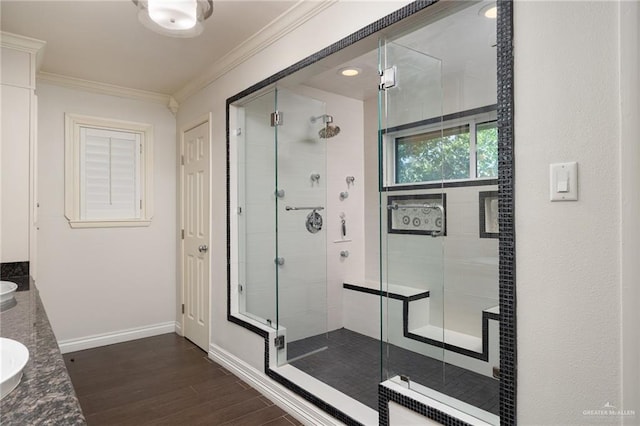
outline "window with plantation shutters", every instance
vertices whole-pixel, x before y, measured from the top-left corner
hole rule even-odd
[[[139,219],[141,201],[139,156],[141,147],[139,134],[115,131],[81,127],[80,132],[80,200],[81,206],[80,219]]]
[[[71,227],[145,226],[150,223],[152,204],[152,176],[151,172],[152,140],[151,126],[144,124],[118,121],[72,114],[66,114],[66,176],[65,211]]]

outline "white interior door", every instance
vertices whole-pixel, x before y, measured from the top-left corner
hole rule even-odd
[[[183,133],[183,198],[182,203],[184,239],[183,244],[183,314],[184,336],[207,352],[209,344],[209,293],[210,271],[210,169],[209,152],[210,148],[209,125],[208,121]]]

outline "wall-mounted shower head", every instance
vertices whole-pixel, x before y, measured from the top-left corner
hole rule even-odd
[[[321,139],[327,139],[336,136],[340,131],[340,127],[329,124],[333,122],[333,116],[326,114],[309,118],[312,125],[321,120],[321,121],[325,126],[319,130],[318,134]]]
[[[323,139],[328,139],[333,137],[339,134],[340,132],[340,127],[327,124],[326,126],[321,129],[318,133],[320,138]]]
[[[334,122],[333,121],[333,116],[327,114],[323,114],[323,115],[312,117],[310,118],[310,122],[314,125],[317,121],[322,120],[322,123],[326,124]]]

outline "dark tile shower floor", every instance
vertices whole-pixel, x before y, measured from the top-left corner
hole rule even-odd
[[[381,348],[380,341],[343,328],[338,330],[289,343],[287,349],[290,364],[372,408],[377,411],[377,388],[381,374],[381,351],[384,350],[384,358],[390,360],[384,363],[385,368],[384,377],[391,377],[401,374],[409,376],[412,381],[470,404],[499,416],[499,381],[489,377],[446,363],[444,370],[442,362],[390,344],[386,344]],[[328,348],[307,356],[303,355],[325,346]]]

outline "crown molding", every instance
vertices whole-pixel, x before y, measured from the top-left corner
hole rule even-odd
[[[44,51],[44,47],[46,46],[46,42],[41,40],[3,31],[0,31],[0,44],[5,47],[30,53],[36,55],[36,71],[40,68]]]
[[[170,95],[130,88],[99,82],[93,81],[46,72],[39,72],[37,75],[37,83],[49,84],[96,93],[136,100],[161,104],[167,106],[174,114],[177,109],[178,105],[175,99]]]
[[[245,41],[218,60],[199,76],[172,95],[180,103],[250,58],[277,41],[340,0],[299,0],[298,2]]]

